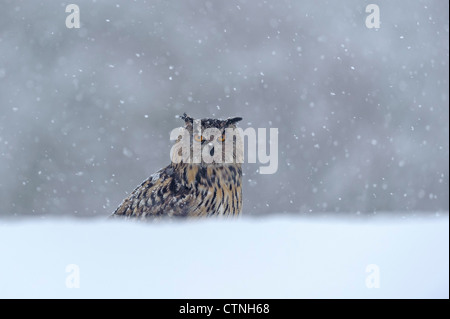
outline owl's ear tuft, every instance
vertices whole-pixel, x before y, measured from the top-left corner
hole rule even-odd
[[[229,125],[235,124],[236,123],[242,120],[242,117],[235,117],[233,118],[229,118],[226,120],[226,124]]]
[[[178,116],[183,120],[184,120],[186,124],[190,123],[191,124],[193,123],[194,119],[190,117],[185,113],[182,114],[184,115]]]

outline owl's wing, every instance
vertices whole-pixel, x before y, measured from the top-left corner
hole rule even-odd
[[[182,216],[187,216],[190,205],[194,198],[189,188],[182,185],[179,178],[171,167],[169,166],[152,175],[140,185],[121,203],[112,216],[121,216],[135,218],[142,218]]]

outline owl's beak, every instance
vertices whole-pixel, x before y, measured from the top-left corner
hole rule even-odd
[[[208,143],[208,147],[210,148],[210,156],[214,156],[214,147],[213,143]]]

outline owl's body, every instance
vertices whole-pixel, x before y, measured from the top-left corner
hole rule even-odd
[[[111,216],[116,217],[126,217],[144,219],[158,219],[168,217],[177,217],[192,218],[216,216],[240,216],[242,205],[242,175],[241,162],[236,161],[236,153],[232,153],[234,160],[230,163],[206,163],[202,161],[198,164],[181,160],[171,163],[151,176],[133,191],[121,204]],[[210,127],[218,127],[222,132],[226,128],[235,128],[234,123],[242,118],[235,118],[226,120],[201,120],[202,129]],[[208,153],[214,154],[214,147],[212,140],[201,137],[202,148],[209,146]],[[184,115],[187,131],[195,136],[195,131],[193,127],[193,119]],[[181,150],[180,152],[174,155],[181,155]]]

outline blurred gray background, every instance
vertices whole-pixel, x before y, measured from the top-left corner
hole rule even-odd
[[[273,0],[201,1],[32,1],[2,0],[0,14],[0,216],[105,216],[111,213],[127,194],[152,173],[169,163],[169,131],[183,123],[174,116],[185,112],[195,117],[214,117],[243,116],[240,127],[279,127],[279,169],[275,175],[259,175],[256,164],[244,165],[244,215],[290,212],[312,214],[323,212],[367,215],[379,212],[408,213],[449,211],[448,169],[449,159],[449,1],[277,1]],[[381,13],[381,28],[377,30],[365,28],[365,7],[370,3],[378,3]],[[72,2],[80,7],[81,29],[67,29],[65,6]]]

